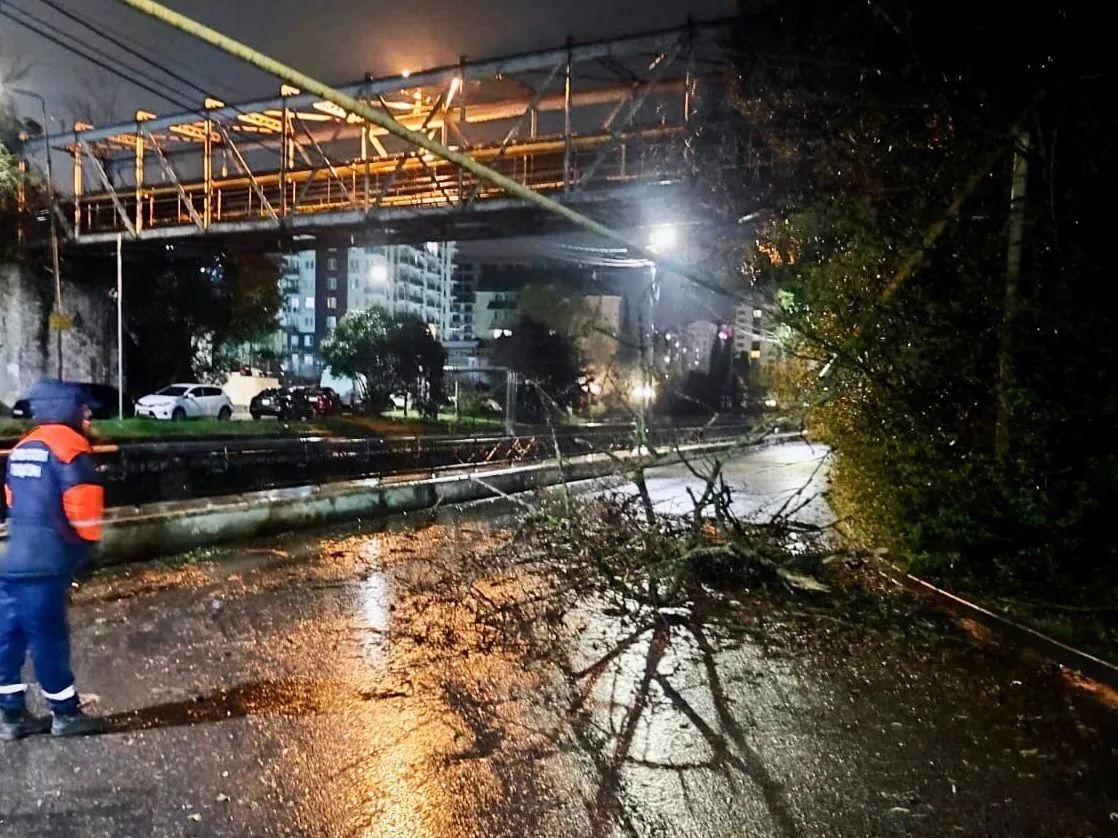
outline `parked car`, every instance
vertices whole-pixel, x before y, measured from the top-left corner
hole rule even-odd
[[[296,392],[296,398],[300,400],[304,406],[304,414],[322,417],[341,414],[343,405],[341,398],[331,387],[309,387]]]
[[[269,416],[284,420],[298,418],[298,411],[299,405],[296,404],[292,390],[288,388],[269,388],[262,391],[251,400],[249,408],[250,414],[254,420],[258,421],[265,416]]]
[[[97,404],[96,408],[92,411],[92,418],[97,420],[117,419],[119,414],[119,394],[118,389],[109,385],[83,382],[79,384]],[[27,399],[20,399],[13,406],[11,412],[12,417],[18,419],[33,419],[33,412]],[[124,397],[124,415],[127,419],[135,414],[135,406],[131,399]]]
[[[136,404],[135,412],[136,416],[163,420],[180,421],[190,418],[216,418],[222,421],[231,420],[234,410],[233,403],[220,387],[189,383],[180,383],[171,385],[140,399]]]
[[[273,416],[282,420],[305,419],[339,414],[343,408],[341,399],[333,389],[316,387],[298,387],[294,388],[275,388],[264,390],[254,398],[250,404],[250,413],[255,421],[267,416]]]

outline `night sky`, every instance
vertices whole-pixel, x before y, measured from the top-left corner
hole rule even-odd
[[[301,70],[334,83],[358,80],[368,72],[383,75],[458,62],[463,55],[473,59],[562,45],[568,35],[580,42],[684,25],[689,15],[698,22],[734,15],[736,0],[457,0],[439,3],[405,0],[163,0],[167,5]],[[116,37],[129,42],[219,98],[231,103],[278,93],[278,82],[113,0],[51,0]],[[0,18],[0,55],[11,51],[32,64],[30,76],[19,83],[45,96],[55,131],[73,123],[72,100],[77,97],[96,100],[92,113],[113,112],[113,121],[130,120],[138,107],[166,115],[183,109],[102,71],[4,18]],[[39,0],[0,0],[0,9],[26,11],[69,34],[77,42],[125,58],[117,48],[95,37]],[[497,251],[517,259],[540,257],[530,239],[517,248],[496,242]],[[186,102],[199,102],[200,95],[156,73]],[[690,296],[668,283],[664,294],[676,309]],[[38,119],[37,104],[19,96],[15,104],[27,115]],[[125,60],[153,73],[133,57]]]
[[[170,6],[313,75],[335,82],[357,80],[370,71],[378,75],[456,62],[462,56],[476,58],[560,45],[569,34],[577,40],[595,39],[684,24],[689,14],[699,21],[733,14],[734,0],[457,0],[437,3],[414,0],[164,0]],[[270,94],[278,87],[273,80],[112,0],[53,0],[106,30],[143,44],[145,53],[155,54],[170,67],[228,101]],[[0,49],[15,51],[34,64],[30,78],[21,83],[41,91],[62,121],[69,122],[66,100],[94,88],[106,108],[111,104],[121,119],[130,119],[137,106],[164,113],[180,110],[113,77],[0,17]],[[100,42],[38,0],[0,0],[3,9],[22,9],[52,23],[80,40],[119,54],[115,48]]]

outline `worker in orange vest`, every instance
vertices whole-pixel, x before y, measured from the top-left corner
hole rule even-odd
[[[0,563],[0,738],[11,741],[46,729],[45,722],[28,715],[25,703],[27,687],[21,673],[29,650],[36,677],[53,714],[49,731],[55,736],[74,736],[99,732],[101,721],[83,714],[71,669],[67,606],[72,576],[89,558],[92,547],[100,540],[103,512],[103,489],[98,480],[89,439],[89,420],[94,403],[81,386],[54,380],[43,380],[34,386],[28,398],[36,426],[9,454],[3,488],[10,522],[8,549]]]

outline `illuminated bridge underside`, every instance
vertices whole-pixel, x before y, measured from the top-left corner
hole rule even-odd
[[[69,154],[73,162],[73,196],[61,210],[72,241],[91,244],[116,239],[170,239],[201,236],[370,232],[387,239],[441,236],[460,238],[547,229],[556,222],[442,159],[412,147],[355,115],[284,86],[278,98],[231,107],[210,99],[198,112],[162,117],[141,110],[133,123],[102,128],[79,125],[74,132],[52,139],[52,148]],[[342,89],[411,129],[457,148],[521,184],[603,217],[637,213],[636,205],[651,197],[661,206],[688,174],[685,139],[701,98],[720,87],[718,35],[724,27],[714,24],[443,68],[349,85]]]
[[[102,194],[82,196],[75,221],[75,240],[91,244],[114,239],[121,232],[128,238],[155,239],[278,232],[316,232],[333,228],[376,229],[387,237],[413,238],[437,231],[459,239],[491,234],[493,225],[515,227],[518,233],[548,228],[549,221],[528,205],[438,159],[420,161],[412,157],[399,166],[399,157],[382,160],[336,164],[333,171],[296,170],[287,174],[272,172],[209,182],[190,182],[142,189],[138,205],[135,194]],[[592,211],[595,204],[612,215],[679,182],[683,174],[681,152],[673,146],[678,163],[669,171],[662,156],[649,152],[672,141],[673,135],[658,131],[655,137],[637,136],[642,149],[634,156],[630,139],[617,146],[598,171],[592,186],[580,183],[581,165],[603,146],[602,138],[577,138],[568,180],[564,178],[564,141],[538,141],[507,152],[497,160],[498,148],[477,149],[472,155],[530,188]],[[124,217],[132,221],[132,230],[121,222]]]

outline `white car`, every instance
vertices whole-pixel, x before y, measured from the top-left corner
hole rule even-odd
[[[136,417],[180,421],[190,418],[215,418],[222,421],[231,420],[234,410],[233,404],[220,387],[197,384],[173,384],[141,399],[136,403],[135,412]]]

